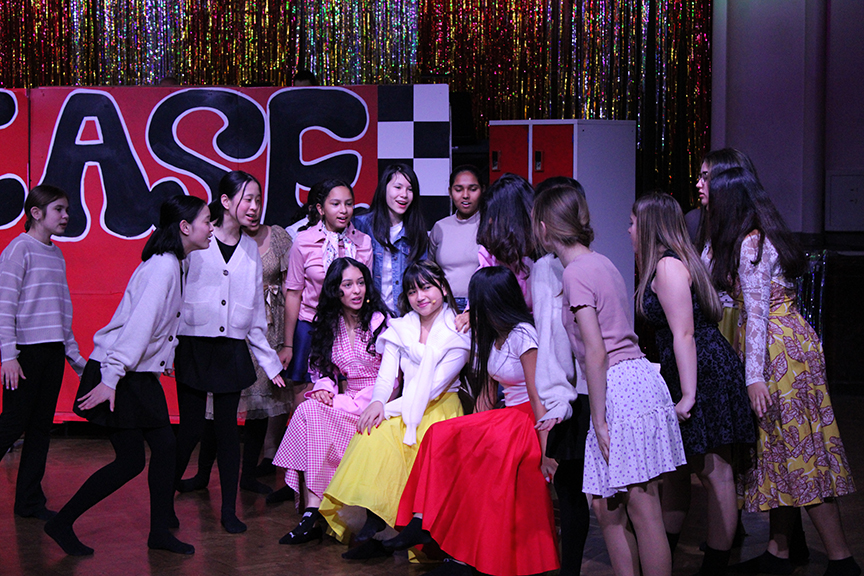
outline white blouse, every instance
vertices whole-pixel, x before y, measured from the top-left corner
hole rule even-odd
[[[746,347],[745,362],[745,374],[747,386],[759,382],[765,382],[764,369],[767,356],[768,334],[768,322],[771,300],[771,283],[777,284],[788,290],[794,289],[794,284],[784,278],[777,251],[768,238],[764,240],[762,257],[758,263],[752,264],[758,255],[759,241],[759,233],[751,233],[742,241],[738,271],[739,282],[743,300],[743,312],[739,322],[746,323],[745,340]]]

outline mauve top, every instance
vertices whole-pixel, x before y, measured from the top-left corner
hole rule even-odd
[[[574,314],[575,310],[586,305],[596,309],[601,333],[608,357],[608,368],[623,360],[640,358],[644,356],[638,345],[638,338],[634,331],[632,321],[632,299],[628,296],[623,277],[609,259],[593,251],[576,257],[565,269],[563,276],[563,302],[562,319],[574,353],[580,364],[581,369],[585,372],[585,348]]]

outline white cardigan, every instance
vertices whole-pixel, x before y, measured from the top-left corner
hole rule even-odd
[[[276,353],[266,340],[267,325],[264,305],[262,264],[256,242],[242,233],[239,243],[227,265],[214,237],[207,249],[194,251],[188,255],[189,265],[179,334],[184,336],[219,337],[247,340],[259,364],[271,380],[282,371],[282,365]]]
[[[128,372],[152,372],[159,373],[172,366],[182,303],[180,284],[181,278],[181,265],[173,253],[163,253],[152,257],[138,266],[130,279],[120,303],[108,325],[94,335],[94,349],[89,359],[100,362],[103,384],[115,390],[119,380]]]

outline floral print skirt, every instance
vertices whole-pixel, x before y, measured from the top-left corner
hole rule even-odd
[[[751,466],[741,480],[738,491],[743,494],[747,511],[763,511],[782,506],[805,506],[818,504],[827,499],[852,493],[855,488],[827,389],[824,356],[819,338],[787,297],[772,303],[769,316],[767,356],[765,366],[765,379],[771,397],[771,406],[758,422],[758,441],[751,453]],[[745,342],[742,325],[740,342]]]

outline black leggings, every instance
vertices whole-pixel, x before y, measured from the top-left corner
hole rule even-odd
[[[581,569],[584,548],[589,530],[589,508],[586,495],[582,492],[584,464],[584,445],[590,422],[590,415],[587,396],[580,395],[578,400],[573,403],[573,413],[571,421],[567,422],[572,447],[566,452],[569,457],[560,459],[553,481],[559,504],[560,513],[561,567],[560,576],[579,576]]]
[[[269,418],[247,419],[243,427],[243,444],[241,474],[241,478],[247,478],[254,479],[260,456],[266,436]],[[217,451],[214,426],[212,420],[207,420],[204,425],[199,450],[197,476],[204,479],[209,479],[212,467],[217,457]]]
[[[29,516],[45,508],[46,500],[41,484],[45,471],[50,439],[50,434],[63,376],[65,360],[64,344],[59,342],[33,345],[19,345],[18,361],[26,379],[20,379],[17,390],[3,389],[3,409],[0,415],[0,460],[24,433],[24,440],[18,470],[14,510],[18,515]]]
[[[235,514],[239,478],[240,450],[239,434],[237,422],[237,410],[240,398],[240,391],[228,393],[213,393],[213,426],[216,443],[216,450],[222,496],[221,514]],[[192,452],[201,439],[205,422],[207,392],[194,389],[178,381],[177,392],[180,421],[177,440],[176,470],[174,476],[175,487],[180,480],[188,465]]]
[[[144,442],[149,445],[151,453],[148,475],[151,520],[150,534],[167,533],[174,515],[173,506],[173,483],[175,459],[175,436],[169,424],[161,427],[142,429],[109,429],[109,439],[115,451],[115,460],[93,473],[57,515],[55,522],[70,525],[86,511],[134,478],[144,470],[146,460]]]
[[[559,464],[553,480],[558,500],[560,512],[561,565],[560,576],[579,576],[581,568],[584,547],[588,536],[590,522],[589,517],[589,508],[586,496],[582,491],[582,484],[584,464],[584,460],[561,460]]]

